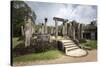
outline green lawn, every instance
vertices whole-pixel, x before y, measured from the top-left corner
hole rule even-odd
[[[14,63],[15,62],[17,62],[22,61],[20,62],[31,61],[41,60],[45,60],[54,59],[60,57],[62,54],[63,53],[57,50],[51,50],[46,52],[42,53],[44,52],[40,53],[34,53],[22,56],[16,57],[13,58]]]
[[[64,54],[63,53],[63,52],[60,51],[56,49],[52,49],[54,50],[45,51],[47,52],[36,53],[32,53],[24,55],[22,55],[17,57],[13,56],[13,62],[18,62],[23,61],[21,62],[30,61],[43,60],[54,59],[59,57]],[[13,40],[13,45],[12,43],[13,48],[14,48],[19,44],[23,42],[24,41],[18,41],[19,38],[17,37],[15,38],[13,38],[12,42]]]
[[[81,46],[83,46],[87,48],[94,49],[98,48],[97,47],[97,40],[87,40],[87,42],[85,43],[81,43]]]
[[[13,48],[17,46],[19,44],[23,42],[24,41],[18,41],[19,39],[19,37],[15,37],[13,38],[12,39],[12,46]]]

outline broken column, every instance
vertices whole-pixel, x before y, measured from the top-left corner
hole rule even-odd
[[[55,22],[55,37],[57,41],[58,33],[58,24],[56,19]]]
[[[84,25],[80,24],[80,39],[83,39],[83,26]]]
[[[53,35],[54,34],[54,30],[52,26],[51,29],[51,30],[50,34]]]
[[[78,40],[84,39],[83,38],[83,25],[79,23],[78,24],[78,32],[77,30]]]
[[[69,36],[72,37],[72,25],[73,24],[69,23]]]
[[[21,33],[23,37],[24,35],[24,28],[25,27],[21,26]]]
[[[45,28],[44,33],[47,34],[47,18],[45,18],[45,22],[44,27]]]
[[[69,20],[65,20],[64,22],[63,20],[63,31],[62,29],[63,36],[67,35],[67,21]]]
[[[63,26],[62,33],[64,37],[65,34],[65,22],[63,22]]]
[[[74,41],[75,39],[75,25],[76,25],[74,21],[72,23],[72,37]]]
[[[78,31],[77,32],[78,40],[80,40],[80,24],[78,22]]]
[[[45,32],[44,28],[44,24],[42,22],[41,30],[41,34],[44,34],[44,30]]]
[[[68,20],[65,20],[65,33],[67,36],[67,30],[68,32],[67,28],[67,24]]]

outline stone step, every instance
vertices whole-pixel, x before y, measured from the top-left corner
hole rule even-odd
[[[62,42],[65,43],[75,43],[73,42]]]
[[[66,55],[73,56],[74,57],[78,57],[87,55],[87,51],[84,50],[79,48],[80,49],[76,49],[69,51],[65,51]]]
[[[63,45],[75,44],[71,42],[69,43],[63,43]]]
[[[77,47],[76,45],[66,45],[68,46],[63,46],[66,48]]]
[[[80,48],[69,38],[67,39],[68,38],[64,39],[59,39],[58,41],[62,42],[62,50],[66,49],[65,50],[65,54],[71,56],[78,57],[82,56],[87,55],[87,51],[84,50]]]
[[[64,43],[65,42],[74,42],[71,40],[59,40]]]
[[[74,44],[66,44],[63,46],[77,46]]]
[[[73,45],[75,44],[63,44],[63,46],[68,46]]]
[[[74,50],[75,49],[79,49],[79,47],[78,46],[74,46],[76,47],[65,48],[67,51]]]
[[[74,47],[74,48],[67,50],[70,51],[75,50],[80,48],[78,47]]]

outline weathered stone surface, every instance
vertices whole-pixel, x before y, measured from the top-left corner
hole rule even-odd
[[[47,34],[47,18],[45,18],[44,30],[44,33]]]
[[[80,48],[71,40],[65,40],[67,39],[63,40],[59,40],[61,43],[62,41],[62,45],[61,49],[64,50],[66,55],[71,56],[77,57],[84,56],[87,54],[87,51],[84,50]]]
[[[25,33],[25,46],[30,46],[30,42],[32,37],[32,35],[34,31],[32,24],[32,22],[30,18],[28,18],[28,19],[25,23],[25,29],[24,27]]]
[[[21,26],[21,31],[23,37],[24,35],[24,28],[25,27]]]
[[[79,48],[80,49],[76,49],[69,51],[68,51],[66,47],[66,55],[71,56],[77,57],[84,56],[88,53],[84,50]]]
[[[37,40],[44,41],[50,41],[50,35],[43,34],[41,35],[37,35]]]

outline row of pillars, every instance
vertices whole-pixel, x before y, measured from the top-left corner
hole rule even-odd
[[[55,36],[57,40],[58,34],[58,21],[62,21],[63,23],[63,27],[62,32],[63,36],[68,36],[72,38],[73,40],[78,39],[78,40],[83,39],[83,31],[82,27],[83,29],[82,24],[76,23],[76,26],[74,22],[74,24],[70,22],[69,24],[68,21],[69,20],[65,20],[61,18],[54,17],[53,19],[55,22]],[[45,22],[46,23],[42,24],[42,34],[47,34],[47,18],[45,18]],[[54,31],[52,27],[51,32],[52,34]],[[77,33],[77,37],[76,35]],[[76,33],[76,31],[77,31],[77,32]]]
[[[55,31],[55,36],[57,41],[58,33],[58,21],[62,21],[63,23],[63,27],[62,32],[63,36],[68,36],[72,38],[73,40],[78,39],[78,40],[83,39],[83,31],[82,27],[83,29],[82,24],[77,23],[75,27],[75,24],[70,23],[72,22],[68,23],[68,20],[65,20],[61,18],[58,18],[54,17],[53,19],[55,22],[55,28],[56,26]],[[77,33],[77,37],[76,35]],[[77,31],[77,32],[76,33],[76,31]]]

